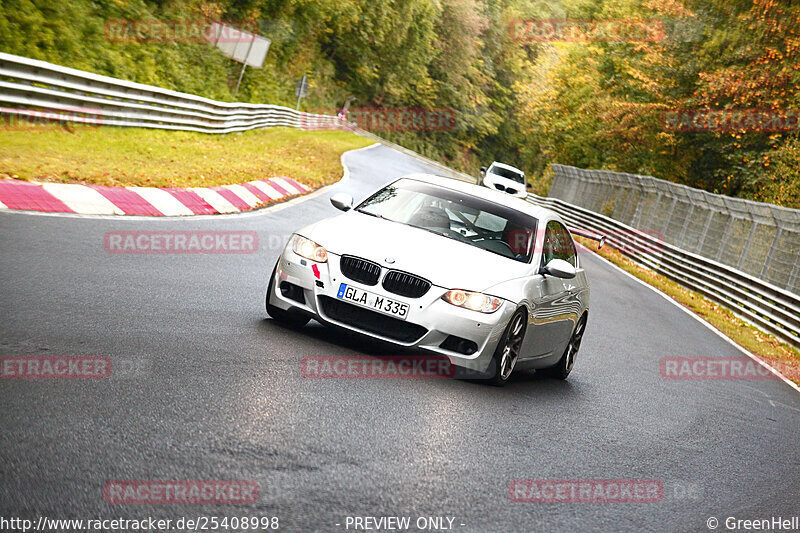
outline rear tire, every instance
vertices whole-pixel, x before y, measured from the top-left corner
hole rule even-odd
[[[310,318],[300,313],[289,310],[284,310],[270,303],[270,297],[274,290],[275,277],[280,260],[279,260],[272,272],[272,274],[267,289],[265,305],[266,311],[270,317],[280,323],[293,328],[300,328],[304,326],[309,322]]]
[[[492,368],[490,369],[493,374],[490,383],[496,386],[504,386],[508,381],[513,371],[519,356],[519,353],[526,330],[527,323],[526,318],[526,312],[522,309],[518,309],[512,316],[500,341],[495,351],[491,364]]]
[[[585,313],[580,319],[560,360],[555,366],[545,369],[547,374],[558,379],[564,380],[568,377],[572,370],[578,353],[587,321],[587,316]]]

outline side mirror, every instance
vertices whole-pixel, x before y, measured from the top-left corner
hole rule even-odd
[[[484,166],[480,168],[480,173],[481,177],[484,177],[486,173],[487,168]]]
[[[346,193],[337,193],[330,197],[331,204],[338,209],[346,212],[353,208],[353,197]]]
[[[534,188],[533,187],[531,183],[530,182],[526,182],[526,189],[530,190]]]
[[[576,268],[566,261],[561,259],[553,259],[543,267],[542,272],[562,279],[570,279],[575,277],[577,273]]]

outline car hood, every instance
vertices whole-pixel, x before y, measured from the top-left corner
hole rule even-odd
[[[371,260],[384,267],[412,273],[427,279],[435,285],[446,288],[481,291],[505,281],[526,275],[530,271],[530,266],[452,239],[410,226],[351,211],[346,214],[320,221],[297,232],[325,247],[329,252],[339,255],[348,254]],[[386,258],[392,258],[396,261],[391,264],[386,263]]]

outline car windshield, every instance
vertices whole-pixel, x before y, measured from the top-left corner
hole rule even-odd
[[[521,173],[495,165],[490,168],[489,172],[493,174],[498,175],[504,178],[509,179],[518,183],[524,183],[524,179]]]
[[[537,219],[516,210],[478,197],[435,185],[411,179],[401,179],[380,190],[358,206],[356,211],[422,229],[521,262],[530,262],[533,253]]]

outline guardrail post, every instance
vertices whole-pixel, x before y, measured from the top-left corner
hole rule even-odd
[[[632,183],[632,187],[638,187],[640,193],[636,204],[635,209],[631,217],[630,225],[634,227],[638,227],[641,219],[642,211],[642,207],[645,195],[644,189],[640,182],[636,183]]]
[[[654,204],[649,217],[650,224],[652,225],[652,222],[655,218],[655,214],[657,210],[660,203],[662,197],[662,193],[658,190],[657,195]],[[640,223],[641,225],[641,220]],[[653,229],[655,228],[650,228]]]
[[[691,206],[689,213],[687,214],[683,224],[679,239],[680,245],[685,248],[686,244],[684,240],[687,229],[695,209],[695,205],[693,200]]]
[[[712,221],[714,213],[713,209],[708,208],[709,214],[706,220],[704,229],[698,244],[697,252],[700,253],[702,249]]]
[[[789,279],[787,288],[791,291],[797,278],[798,272],[800,269],[800,255],[797,255]]]
[[[741,270],[743,263],[748,251],[755,233],[757,225],[754,220],[750,220],[751,226],[748,236],[747,240],[739,257],[736,268]]]
[[[678,201],[678,197],[673,197],[673,201],[671,206],[665,223],[663,228],[663,232],[665,235],[669,227],[675,207]]]
[[[770,263],[773,257],[774,251],[776,247],[782,232],[782,228],[778,227],[767,257],[760,273],[760,277],[764,280]]]
[[[721,239],[720,240],[720,245],[715,258],[716,261],[721,262],[721,259],[723,251],[727,245],[727,242],[729,231],[733,223],[734,219],[733,215],[728,214],[728,221],[727,223]]]

